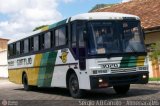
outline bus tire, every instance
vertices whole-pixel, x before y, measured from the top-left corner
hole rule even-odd
[[[31,90],[31,86],[28,85],[28,79],[26,74],[24,74],[23,77],[23,86],[25,91],[27,91]]]
[[[75,73],[72,73],[69,78],[69,89],[71,96],[75,98],[79,98],[83,97],[84,93],[84,91],[80,89],[79,88],[79,84],[78,79]]]
[[[119,85],[113,86],[114,89],[117,94],[125,94],[129,91],[130,87],[130,84],[126,84],[128,85]]]

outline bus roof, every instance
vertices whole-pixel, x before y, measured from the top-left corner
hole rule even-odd
[[[78,20],[105,20],[103,19],[108,20],[122,20],[126,18],[134,18],[138,20],[141,19],[139,17],[134,15],[128,14],[119,13],[111,12],[95,12],[91,13],[87,13],[76,15],[72,17],[71,16],[71,21]]]
[[[70,17],[70,21],[81,20],[120,20],[132,18],[133,20],[133,18],[137,20],[141,19],[137,16],[128,14],[119,13],[109,12],[94,12],[92,13],[86,13],[80,14]],[[39,30],[26,34],[27,35],[20,38],[12,40],[9,41],[8,44],[15,42],[19,40],[24,39],[31,36],[45,31],[56,27],[64,24],[68,23],[69,18],[67,19],[65,19],[56,23],[50,25]]]

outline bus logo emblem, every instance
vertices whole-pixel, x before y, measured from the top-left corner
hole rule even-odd
[[[101,64],[101,67],[104,68],[118,68],[119,66],[119,64]]]
[[[67,58],[68,52],[62,52],[62,53],[60,57],[63,63],[66,63],[67,62]]]

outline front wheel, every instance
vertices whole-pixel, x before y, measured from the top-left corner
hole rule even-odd
[[[76,75],[77,74],[71,74],[69,80],[69,90],[72,97],[76,98],[80,98],[84,95],[84,91],[80,89],[79,88],[79,84],[78,79]]]
[[[130,84],[126,85],[119,85],[113,86],[113,87],[117,94],[125,94],[129,91],[130,87]]]

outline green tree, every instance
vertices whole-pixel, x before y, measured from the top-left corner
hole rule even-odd
[[[151,48],[152,51],[150,56],[152,57],[150,58],[157,59],[158,59],[158,56],[160,56],[160,42],[155,43],[157,44],[153,44],[152,43]]]
[[[152,61],[152,65],[153,73],[156,73],[153,75],[156,75],[152,78],[149,79],[152,80],[159,81],[160,79],[159,74],[160,76],[160,73],[159,69],[160,71],[159,63],[160,59],[159,61],[160,51],[160,42],[156,42],[158,43],[151,45],[151,48],[152,52],[150,53],[150,57]]]
[[[89,12],[93,12],[98,9],[106,7],[109,7],[114,5],[116,4],[98,4],[94,6]]]

